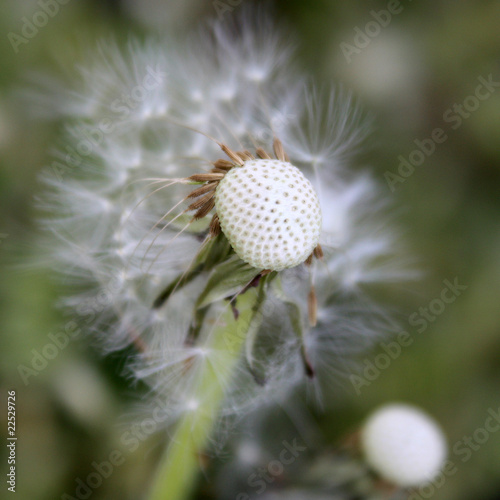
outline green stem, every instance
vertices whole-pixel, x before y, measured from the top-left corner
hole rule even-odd
[[[259,290],[251,289],[238,298],[239,319],[235,320],[229,307],[222,320],[224,326],[214,330],[207,346],[210,351],[216,352],[216,359],[212,362],[206,361],[199,366],[191,398],[195,406],[182,419],[179,423],[159,467],[156,480],[148,500],[184,500],[188,498],[195,484],[199,469],[200,455],[206,447],[225,396],[225,390],[230,384],[235,367],[240,357],[246,335],[259,308],[258,293],[265,283],[260,283]]]

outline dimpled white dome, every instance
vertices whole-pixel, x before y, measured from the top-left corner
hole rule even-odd
[[[277,271],[299,265],[307,259],[319,242],[321,227],[321,211],[318,198],[312,186],[299,169],[287,162],[268,159],[246,161],[242,167],[234,167],[221,181],[216,190],[215,197],[215,206],[222,230],[238,256],[253,267]]]
[[[443,433],[434,420],[417,408],[409,405],[397,404],[391,404],[381,408],[371,415],[363,428],[361,440],[363,450],[367,461],[381,476],[397,485],[404,487],[413,487],[425,484],[433,480],[439,472],[444,463],[447,447]]]

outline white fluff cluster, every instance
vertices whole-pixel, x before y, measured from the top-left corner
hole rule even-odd
[[[367,461],[381,476],[399,486],[406,487],[414,487],[423,485],[433,480],[443,467],[447,452],[447,445],[442,431],[434,420],[418,408],[403,404],[389,404],[375,411],[369,418],[365,424],[362,433],[362,445]]]
[[[262,322],[239,365],[232,384],[226,389],[225,415],[283,395],[306,380],[314,387],[331,386],[330,376],[342,373],[354,354],[392,329],[384,309],[376,307],[363,291],[364,285],[398,280],[407,276],[397,262],[397,237],[387,222],[387,204],[370,174],[351,174],[343,165],[351,150],[355,150],[365,133],[359,125],[359,112],[345,91],[318,92],[292,64],[289,44],[263,14],[255,16],[244,10],[241,18],[215,24],[182,42],[169,40],[129,43],[125,50],[110,42],[102,42],[86,64],[77,67],[77,75],[70,89],[53,97],[48,106],[66,120],[66,133],[53,163],[43,177],[47,188],[39,203],[49,213],[43,223],[53,236],[54,266],[72,291],[64,303],[75,311],[107,352],[130,347],[134,350],[130,365],[133,375],[148,382],[154,390],[167,397],[173,415],[196,408],[196,402],[186,398],[198,364],[210,363],[216,371],[222,354],[207,347],[211,328],[203,330],[195,343],[186,343],[186,335],[193,321],[193,305],[211,274],[201,272],[184,286],[179,286],[162,307],[151,307],[164,289],[190,268],[206,234],[209,217],[188,225],[190,214],[179,215],[187,206],[181,202],[189,192],[187,185],[166,179],[179,179],[211,169],[212,163],[225,155],[207,134],[236,151],[261,147],[271,153],[274,136],[280,139],[292,165],[298,167],[315,189],[321,206],[322,224],[320,240],[325,256],[308,268],[303,265],[280,273],[281,283],[273,282],[265,297]],[[309,327],[307,296],[313,282],[318,300],[317,326]],[[212,326],[228,303],[221,300],[211,305],[204,324]],[[315,377],[305,378],[304,351]]]

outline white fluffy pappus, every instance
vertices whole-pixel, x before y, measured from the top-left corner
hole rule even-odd
[[[210,365],[216,371],[225,360],[224,353],[210,347],[210,337],[223,311],[236,304],[223,299],[236,293],[232,288],[209,306],[194,340],[189,336],[198,297],[218,268],[229,260],[247,270],[214,222],[210,196],[226,169],[237,168],[247,160],[275,155],[280,164],[290,163],[299,169],[318,194],[322,217],[320,248],[305,263],[273,274],[263,296],[260,323],[250,334],[231,383],[224,387],[226,398],[220,415],[231,415],[286,396],[290,389],[306,383],[316,389],[328,386],[360,350],[395,329],[389,315],[363,292],[363,285],[397,281],[411,276],[401,264],[397,234],[388,222],[389,207],[369,173],[353,174],[343,165],[351,150],[355,151],[366,131],[349,93],[338,90],[318,92],[292,63],[290,45],[275,26],[262,16],[249,16],[246,10],[244,16],[213,25],[184,41],[131,42],[124,50],[113,42],[102,42],[87,64],[78,65],[74,86],[61,95],[39,100],[66,120],[66,132],[54,160],[43,176],[47,189],[38,202],[48,215],[42,222],[50,234],[54,266],[71,289],[64,303],[75,311],[106,352],[131,346],[136,352],[130,358],[130,373],[150,384],[153,392],[167,398],[174,416],[195,409],[198,403],[188,396],[199,367]],[[215,238],[229,254],[210,269],[193,270],[193,263]],[[207,190],[207,202],[195,206],[197,216],[187,213],[191,184]],[[256,278],[263,278],[265,269],[255,270]]]
[[[367,461],[382,477],[401,487],[414,487],[421,486],[432,481],[437,476],[444,464],[447,453],[447,447],[446,440],[442,431],[436,422],[419,408],[407,404],[393,403],[384,406],[375,411],[367,420],[362,430],[361,437],[362,448]]]

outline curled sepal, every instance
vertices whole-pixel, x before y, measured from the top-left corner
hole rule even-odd
[[[253,315],[246,335],[245,346],[245,356],[249,368],[257,382],[264,383],[265,381],[259,379],[255,372],[253,352],[256,339],[264,318],[262,311],[262,307],[265,301],[267,283],[276,276],[276,272],[271,275],[268,275],[261,278],[257,290],[257,297],[252,309],[253,311]]]
[[[212,303],[225,298],[234,296],[240,292],[246,287],[260,274],[261,270],[255,268],[244,262],[238,256],[234,256],[216,267],[209,278],[205,288],[198,298],[196,305],[197,308],[202,308]]]
[[[156,298],[152,307],[156,309],[162,307],[174,292],[179,290],[199,276],[203,272],[212,270],[216,266],[228,258],[232,251],[228,241],[223,235],[218,235],[217,237],[209,239],[202,247],[189,269],[180,274],[171,282],[167,286]]]
[[[308,357],[305,344],[304,331],[304,324],[301,311],[299,305],[287,296],[283,290],[280,277],[274,281],[272,287],[273,293],[281,300],[282,300],[287,309],[289,319],[294,333],[298,339],[300,344],[300,351],[304,366],[304,370],[307,376],[311,378],[316,374]]]

